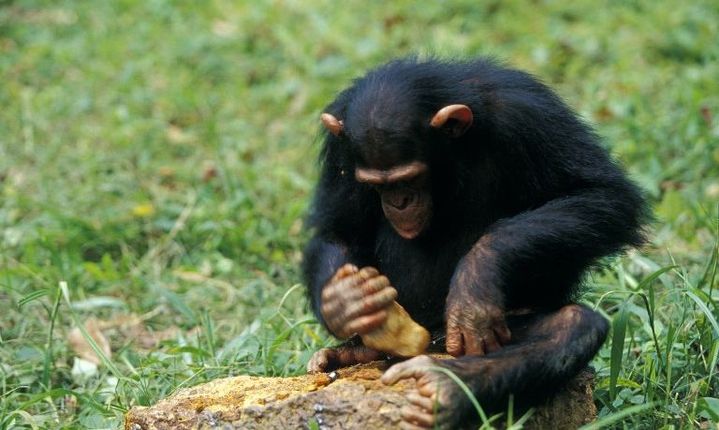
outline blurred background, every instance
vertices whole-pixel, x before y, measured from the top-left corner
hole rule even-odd
[[[597,373],[595,397],[603,425],[650,428],[714,428],[719,421],[717,366],[719,351],[717,248],[719,229],[719,4],[715,1],[495,1],[377,2],[310,0],[240,1],[60,1],[2,0],[0,8],[0,428],[112,428],[120,425],[126,408],[154,403],[177,388],[232,374],[298,375],[313,351],[333,342],[308,313],[298,268],[306,236],[301,227],[317,173],[318,117],[324,106],[357,75],[392,58],[410,54],[448,58],[491,55],[530,72],[552,86],[603,135],[604,142],[646,192],[657,213],[648,247],[608,261],[588,277],[585,301],[614,321],[611,337],[593,363]]]

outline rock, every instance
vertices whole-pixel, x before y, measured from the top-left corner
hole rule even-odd
[[[397,428],[400,422],[400,408],[408,403],[403,395],[415,385],[413,381],[403,381],[393,386],[385,386],[378,379],[387,367],[387,362],[374,362],[342,369],[331,373],[282,378],[243,376],[220,379],[182,390],[150,407],[134,407],[126,415],[125,430],[188,429],[364,429]],[[584,371],[563,390],[545,405],[536,409],[524,428],[574,429],[596,418],[596,410],[592,398],[592,372]]]

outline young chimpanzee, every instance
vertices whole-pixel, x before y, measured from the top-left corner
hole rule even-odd
[[[532,405],[585,367],[604,341],[608,326],[603,316],[572,301],[584,271],[599,258],[643,242],[641,225],[647,212],[643,197],[598,142],[597,136],[551,90],[528,74],[503,67],[490,59],[450,62],[409,58],[391,62],[355,81],[330,104],[320,119],[328,131],[321,155],[322,169],[309,221],[315,235],[305,250],[304,271],[314,312],[331,333],[342,339],[371,332],[386,320],[386,309],[395,299],[457,359],[440,360],[423,355],[392,366],[381,379],[389,385],[406,378],[417,378],[418,391],[409,396],[411,406],[402,411],[405,427],[453,427],[471,409],[464,393],[438,366],[451,370],[469,386],[485,409],[503,408],[511,393],[520,404]],[[316,372],[385,357],[354,338],[342,346],[317,352],[307,369]]]

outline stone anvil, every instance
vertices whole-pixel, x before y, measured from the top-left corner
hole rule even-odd
[[[404,395],[415,386],[413,380],[401,381],[393,386],[385,386],[378,380],[389,363],[380,361],[346,368],[331,373],[286,377],[267,377],[241,376],[219,379],[190,388],[182,389],[151,407],[133,407],[126,415],[125,430],[186,429],[396,429],[401,421],[400,410],[407,402]],[[543,405],[534,409],[524,428],[575,429],[595,419],[596,410],[592,397],[593,372],[583,371],[561,391]],[[467,423],[467,428],[477,427],[476,423]],[[501,426],[501,420],[492,424]]]

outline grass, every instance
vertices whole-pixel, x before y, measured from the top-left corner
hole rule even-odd
[[[547,2],[450,1],[442,2],[336,2],[313,0],[171,2],[162,0],[70,1],[0,0],[0,335],[0,428],[104,428],[120,426],[127,407],[150,404],[181,387],[232,374],[284,375],[301,373],[311,351],[332,342],[308,314],[298,271],[304,237],[300,227],[316,175],[318,115],[323,105],[354,76],[393,57],[414,53],[443,56],[495,55],[531,72],[555,87],[604,136],[607,145],[646,191],[657,212],[649,247],[609,261],[589,277],[586,300],[614,322],[611,336],[596,359],[598,427],[653,428],[712,428],[719,423],[718,361],[719,121],[719,6],[715,1]],[[93,347],[105,352],[100,366],[83,364],[71,339],[94,333],[92,326],[103,333]]]

